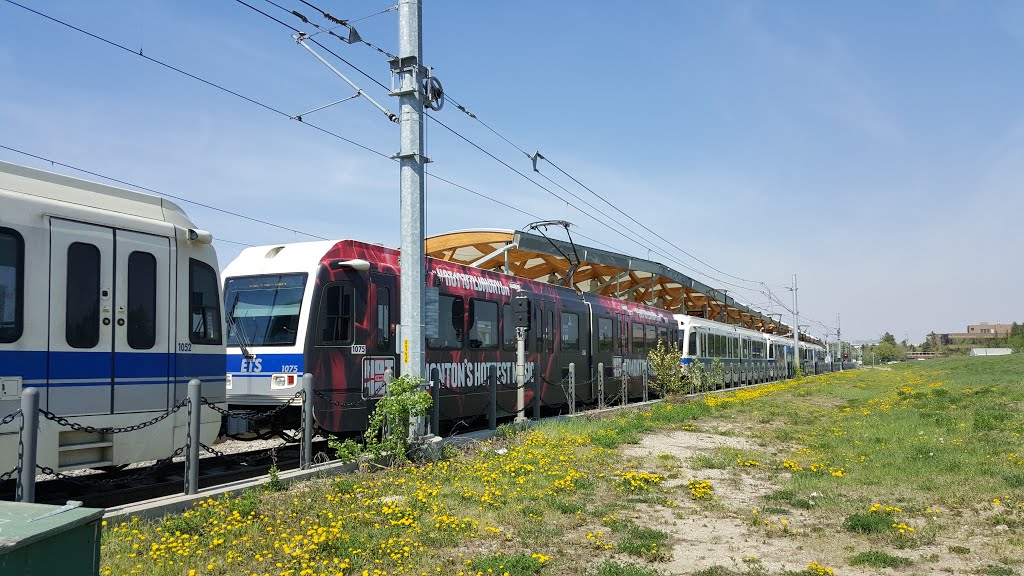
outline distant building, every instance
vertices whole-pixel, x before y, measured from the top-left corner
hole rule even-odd
[[[969,356],[995,356],[1008,355],[1012,353],[1012,348],[972,348]]]
[[[935,345],[946,345],[955,344],[961,341],[970,340],[981,340],[1005,338],[1010,335],[1012,328],[1012,324],[991,324],[985,322],[978,324],[972,324],[967,326],[967,331],[963,333],[935,333],[929,334],[928,338],[931,343]]]

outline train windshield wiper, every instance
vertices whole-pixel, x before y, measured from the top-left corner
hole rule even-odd
[[[249,342],[244,331],[241,327],[241,323],[235,322],[234,313],[238,303],[238,294],[236,294],[230,311],[227,316],[227,323],[234,333],[239,346],[245,359],[251,359],[255,356],[249,351],[248,344]]]

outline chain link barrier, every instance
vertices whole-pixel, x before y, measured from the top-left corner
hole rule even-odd
[[[234,463],[249,465],[260,460],[270,458],[274,458],[278,450],[293,443],[284,442],[276,446],[249,454],[229,454],[211,447],[201,442],[200,447],[206,452],[214,456],[219,457]]]
[[[104,487],[120,485],[134,482],[141,479],[150,477],[158,470],[172,463],[175,458],[183,456],[188,447],[187,444],[178,448],[169,456],[159,460],[148,466],[140,468],[136,472],[123,476],[112,478],[93,479],[88,476],[76,476],[63,473],[46,466],[37,465],[36,468],[43,474],[72,483],[92,487]]]
[[[240,411],[232,411],[218,406],[213,402],[204,397],[200,397],[201,404],[205,405],[224,416],[254,422],[269,419],[292,406],[292,401],[304,396],[304,392],[300,389],[284,403],[268,411],[252,414]]]
[[[330,398],[319,390],[314,390],[314,395],[323,400],[336,407],[349,408],[364,407],[366,404],[366,399],[361,398],[359,401],[347,402],[337,401]]]
[[[0,422],[0,426],[8,424],[13,422],[15,418],[16,418],[23,413],[20,408],[14,412],[4,417]]]
[[[16,467],[7,472],[0,474],[0,482],[1,482],[13,479],[20,471],[20,466],[16,466]]]
[[[61,426],[71,428],[72,430],[90,433],[109,434],[115,434],[132,432],[144,429],[154,425],[173,415],[188,404],[188,399],[186,398],[167,411],[145,422],[122,427],[96,427],[88,425],[83,425],[44,409],[39,409],[39,413],[47,419],[52,421]]]

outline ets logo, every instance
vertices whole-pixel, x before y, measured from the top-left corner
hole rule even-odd
[[[243,357],[241,361],[240,372],[249,373],[258,373],[262,371],[262,359],[257,357],[251,359]]]

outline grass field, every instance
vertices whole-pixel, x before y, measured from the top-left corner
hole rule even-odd
[[[106,527],[102,555],[103,574],[262,574],[287,576],[317,574],[463,574],[647,576],[658,574],[736,575],[813,574],[1024,574],[1024,411],[1024,358],[1012,356],[937,360],[788,381],[695,400],[663,403],[648,411],[619,413],[608,419],[578,418],[446,453],[446,459],[432,463],[307,482],[282,492],[249,492],[230,499],[204,502],[186,513],[155,522],[138,520]]]

